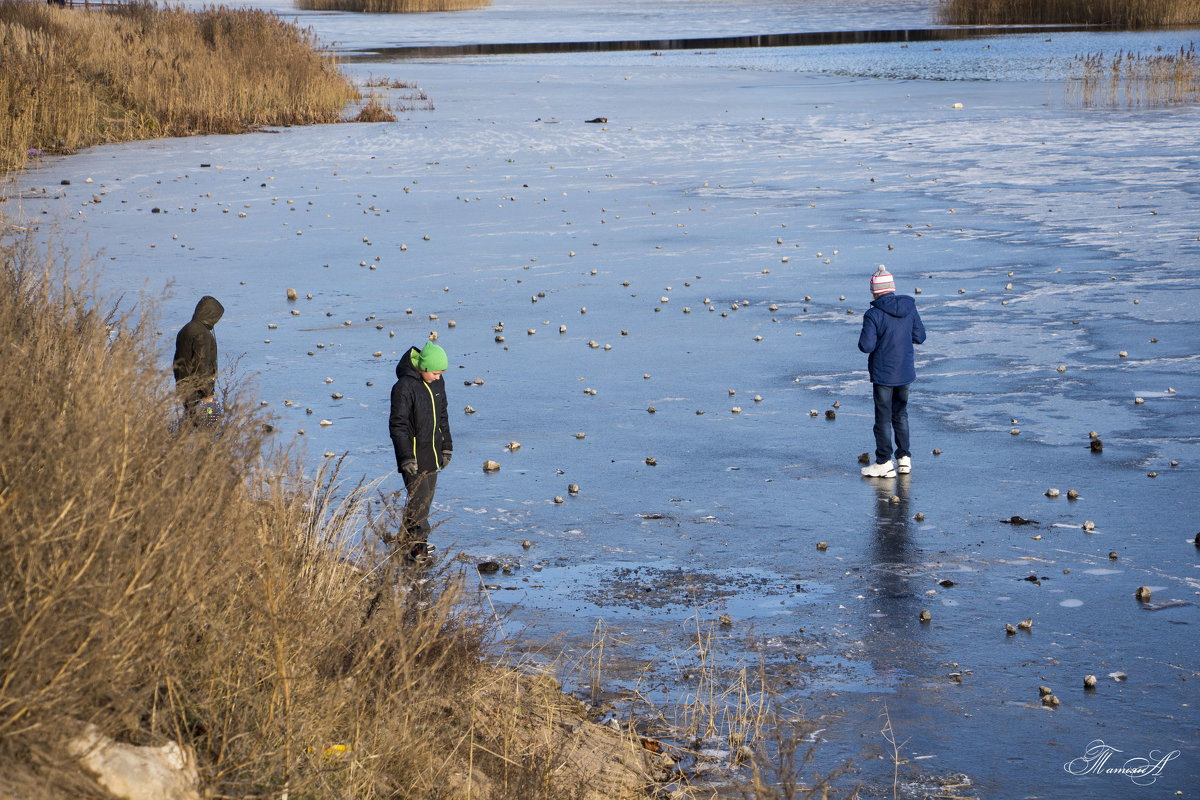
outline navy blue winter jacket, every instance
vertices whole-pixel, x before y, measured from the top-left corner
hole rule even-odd
[[[858,346],[861,351],[868,354],[868,367],[871,383],[886,386],[904,386],[916,379],[913,344],[922,344],[927,336],[912,296],[889,293],[876,298],[864,315]]]

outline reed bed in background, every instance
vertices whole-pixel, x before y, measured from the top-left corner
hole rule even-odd
[[[442,12],[474,9],[490,5],[492,0],[295,0],[296,7],[305,10],[346,11],[373,13],[409,13]]]
[[[534,708],[547,720],[573,700],[483,660],[497,624],[453,571],[432,574],[425,582],[380,583],[382,556],[374,536],[400,513],[392,495],[367,500],[374,486],[341,482],[336,465],[307,478],[296,460],[272,450],[255,402],[224,386],[227,414],[220,431],[169,428],[179,409],[157,353],[153,302],[128,311],[97,301],[94,284],[71,277],[81,270],[5,218],[0,211],[0,308],[0,712],[0,794],[53,798],[101,795],[63,755],[66,741],[89,721],[116,739],[138,745],[177,741],[195,750],[204,796],[336,798],[544,798],[564,796],[550,746],[530,737],[525,720]]]
[[[359,95],[312,34],[265,11],[220,8],[191,11],[139,2],[100,12],[61,8],[22,0],[0,0],[0,107],[8,112],[0,119],[0,176],[23,166],[31,152],[66,153],[100,143],[199,133],[238,133],[263,125],[288,125],[339,121],[347,104]]]
[[[1100,53],[1076,57],[1066,85],[1068,98],[1084,107],[1147,107],[1200,102],[1200,61],[1193,44],[1175,54],[1147,55],[1120,51],[1110,57]]]
[[[961,25],[1088,24],[1110,26],[1123,29],[1139,29],[1200,24],[1200,0],[941,0],[938,11],[939,18],[944,24]]]

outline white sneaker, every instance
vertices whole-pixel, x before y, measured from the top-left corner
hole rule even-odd
[[[898,470],[899,474],[911,474],[911,456],[905,456],[898,459]]]
[[[881,464],[875,463],[861,469],[861,473],[863,477],[884,478],[896,477],[896,470],[891,460]]]

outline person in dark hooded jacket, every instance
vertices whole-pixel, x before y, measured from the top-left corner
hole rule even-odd
[[[912,470],[907,409],[909,386],[916,378],[913,345],[923,343],[927,336],[913,297],[896,294],[892,275],[881,265],[869,281],[874,301],[865,313],[858,343],[859,350],[868,354],[868,371],[873,387],[874,411],[875,462],[861,470],[863,477],[894,477],[896,473],[907,474]],[[897,463],[893,465],[893,434]]]
[[[442,375],[448,367],[448,358],[443,348],[428,341],[420,350],[412,346],[401,358],[396,368],[397,381],[392,388],[389,433],[394,447],[398,469],[402,475],[408,495],[404,513],[404,541],[406,561],[415,562],[427,556],[434,548],[426,542],[431,528],[428,520],[436,488],[438,472],[450,463],[453,447],[448,420],[446,392]]]
[[[178,332],[173,363],[173,371],[178,393],[184,406],[185,414],[192,415],[206,414],[215,418],[220,415],[220,407],[215,400],[215,383],[217,372],[217,343],[212,329],[223,315],[223,306],[213,297],[206,295],[197,303],[192,319]]]

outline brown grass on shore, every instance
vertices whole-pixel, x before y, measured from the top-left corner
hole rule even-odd
[[[374,13],[416,13],[456,11],[473,9],[491,5],[491,0],[295,0],[296,7],[304,10],[347,11]]]
[[[1194,44],[1176,53],[1149,55],[1120,51],[1110,57],[1100,54],[1077,56],[1066,85],[1068,98],[1084,107],[1147,107],[1200,102],[1200,62]]]
[[[381,585],[382,554],[371,536],[396,518],[395,498],[380,494],[380,511],[369,514],[369,484],[341,484],[336,466],[311,479],[288,454],[273,455],[257,404],[225,385],[227,419],[219,431],[169,428],[178,407],[158,353],[152,302],[130,313],[97,301],[94,285],[69,277],[79,270],[27,233],[0,237],[0,450],[0,764],[0,795],[13,786],[34,787],[38,798],[102,796],[64,753],[66,739],[88,721],[120,741],[141,745],[177,741],[195,750],[205,797],[469,798],[492,800],[630,796],[640,756],[602,726],[582,724],[580,705],[557,692],[552,681],[534,681],[483,662],[495,622],[455,570]],[[612,784],[577,760],[580,754],[602,752],[592,766],[610,776],[618,755],[628,761],[624,784]],[[0,230],[17,231],[0,210]]]
[[[235,133],[266,125],[287,125],[337,121],[358,93],[311,34],[271,14],[255,10],[206,9],[192,12],[139,2],[102,12],[66,9],[20,0],[0,0],[0,107],[8,111],[0,121],[0,176],[23,166],[30,150],[62,154],[100,143],[199,133]]]
[[[1086,24],[1104,25],[1124,29],[1141,29],[1200,24],[1200,0],[942,0],[938,10],[939,19],[945,24],[960,25]]]

